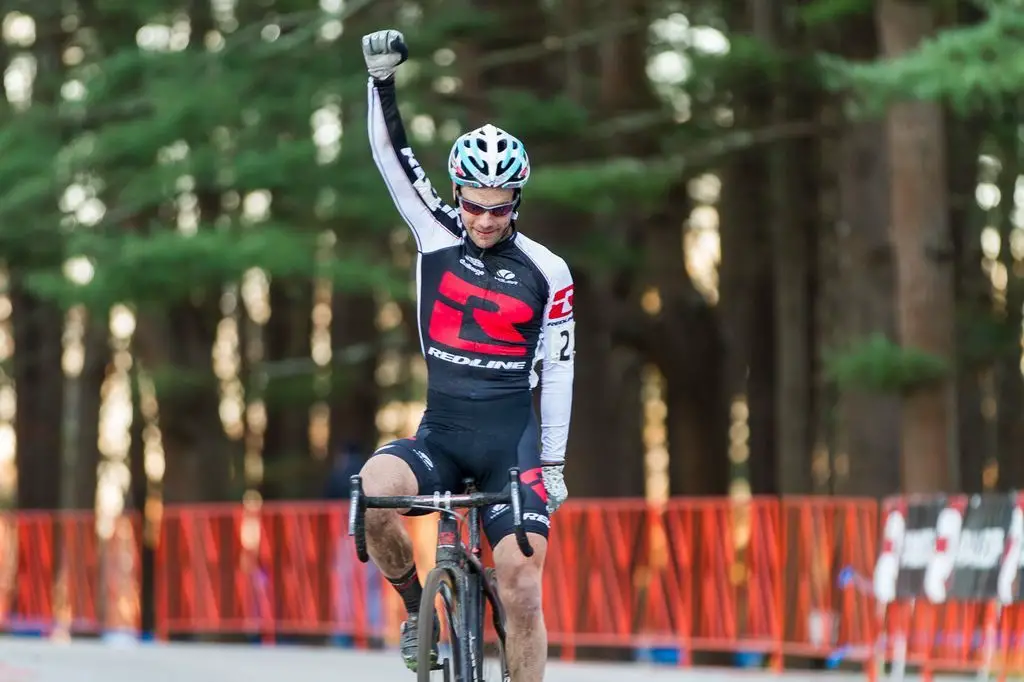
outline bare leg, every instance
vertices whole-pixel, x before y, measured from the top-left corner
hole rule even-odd
[[[410,618],[402,624],[399,643],[403,660],[411,670],[416,670],[418,642],[418,614],[423,592],[415,567],[412,544],[401,518],[401,513],[407,510],[366,509],[367,550],[374,562],[400,595]],[[363,469],[364,491],[369,496],[404,496],[415,495],[418,491],[418,483],[408,464],[399,457],[383,453],[372,456]],[[437,651],[436,642],[431,655],[432,664],[436,659]]]
[[[506,613],[507,645],[507,658],[512,682],[542,682],[547,658],[547,635],[542,608],[542,575],[547,546],[547,542],[542,536],[530,533],[528,537],[535,551],[533,556],[528,558],[522,555],[513,535],[507,536],[500,541],[494,551],[494,558],[500,597]]]
[[[377,509],[367,509],[366,515],[367,552],[383,574],[393,583],[407,579],[414,566],[412,543],[399,514],[405,510]],[[366,496],[387,496],[416,495],[418,488],[416,478],[407,463],[394,455],[379,454],[370,458],[361,471]],[[395,584],[401,593],[400,585]]]

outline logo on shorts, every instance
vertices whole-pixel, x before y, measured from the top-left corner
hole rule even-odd
[[[535,512],[525,512],[523,515],[523,521],[532,521],[540,523],[546,527],[550,528],[550,519],[546,515]]]
[[[433,470],[434,466],[431,459],[425,453],[420,450],[413,448],[413,452],[417,455],[429,470]]]
[[[504,513],[509,510],[509,505],[505,504],[500,504],[494,506],[490,511],[488,515],[488,519],[492,521]]]
[[[535,492],[540,498],[542,502],[547,503],[548,497],[546,489],[544,485],[541,466],[524,471],[521,475],[521,480],[524,484]]]

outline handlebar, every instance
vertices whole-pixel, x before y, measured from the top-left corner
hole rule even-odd
[[[370,560],[366,549],[365,526],[365,510],[374,508],[381,509],[393,509],[416,508],[448,512],[458,508],[482,507],[500,504],[509,504],[512,512],[515,536],[519,547],[524,556],[531,557],[534,553],[523,526],[521,487],[518,468],[514,467],[509,470],[509,487],[506,493],[486,493],[478,492],[458,495],[436,493],[431,495],[374,497],[366,496],[363,491],[361,475],[353,475],[350,480],[349,536],[354,536],[358,558],[363,564]]]

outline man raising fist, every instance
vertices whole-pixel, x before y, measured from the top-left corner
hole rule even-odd
[[[402,33],[386,29],[364,36],[362,45],[368,73],[368,132],[373,155],[398,211],[414,235],[418,250],[416,274],[420,339],[428,370],[427,406],[415,438],[395,440],[376,451],[361,472],[367,496],[412,495],[461,490],[461,479],[473,476],[482,492],[501,492],[507,484],[507,471],[518,465],[524,485],[523,519],[535,555],[525,558],[514,541],[511,511],[501,506],[483,510],[483,530],[493,550],[499,594],[506,611],[507,656],[512,682],[542,682],[548,644],[541,605],[541,581],[551,515],[568,496],[562,475],[571,409],[574,362],[573,280],[564,259],[518,231],[517,220],[531,165],[522,141],[489,123],[456,138],[447,160],[454,208],[439,198],[409,145],[396,100],[395,71],[409,56]],[[409,614],[401,633],[402,655],[410,669],[416,668],[418,608],[422,592],[413,559],[411,543],[396,511],[373,509],[366,512],[368,553],[401,595]],[[533,409],[532,391],[541,384],[540,420]]]

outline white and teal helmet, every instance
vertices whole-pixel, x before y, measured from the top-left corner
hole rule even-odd
[[[530,172],[530,162],[523,143],[515,137],[490,123],[462,135],[454,142],[450,152],[448,168],[452,182],[459,186],[478,188],[499,188],[520,190],[527,182]]]

